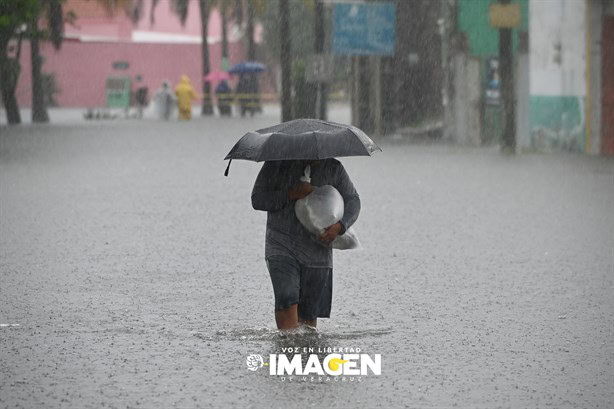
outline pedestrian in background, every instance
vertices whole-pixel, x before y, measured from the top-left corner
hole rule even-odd
[[[163,81],[161,88],[157,90],[156,94],[154,96],[154,101],[156,113],[159,119],[169,120],[172,114],[175,103],[175,99],[174,95],[171,90],[168,81]]]
[[[138,88],[135,93],[135,102],[137,109],[136,115],[138,119],[142,119],[144,110],[147,106],[148,102],[148,87],[143,85]]]
[[[233,102],[232,90],[230,86],[227,81],[223,80],[216,86],[215,92],[217,99],[218,109],[221,116],[231,116],[232,112],[232,100]]]
[[[191,101],[199,98],[199,96],[194,89],[188,76],[187,75],[183,75],[180,80],[179,84],[175,88],[175,93],[177,100],[179,111],[179,120],[191,120]]]

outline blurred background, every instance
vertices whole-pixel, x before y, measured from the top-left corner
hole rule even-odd
[[[155,92],[167,80],[172,91],[182,75],[187,75],[202,98],[192,101],[202,115],[219,114],[217,86],[223,81],[229,81],[227,104],[241,106],[241,114],[259,112],[262,104],[280,104],[282,120],[301,117],[327,118],[328,104],[347,104],[353,124],[376,134],[425,135],[471,145],[500,144],[507,150],[559,150],[608,155],[614,154],[613,73],[614,2],[610,0],[520,0],[516,2],[487,0],[409,0],[385,1],[308,0],[15,0],[2,2],[1,45],[3,123],[47,122],[49,110],[60,108],[90,109],[89,116],[113,116],[113,110],[134,106],[151,106]],[[227,73],[237,64],[248,61],[261,63],[259,71]],[[136,99],[138,88],[147,91]]]
[[[312,407],[363,408],[610,408],[614,407],[614,81],[614,0],[399,0],[377,1],[325,0],[0,0],[0,354],[0,408],[87,408]],[[278,353],[286,341],[275,329],[272,286],[264,259],[266,213],[254,211],[249,197],[261,163],[235,161],[226,178],[224,157],[243,134],[302,116],[353,124],[366,131],[383,150],[370,157],[342,157],[342,162],[361,197],[361,214],[355,225],[363,250],[336,251],[332,316],[318,322],[318,334],[289,340],[293,346],[361,348],[362,353],[382,354],[382,374],[354,382],[283,382],[264,371],[247,371],[246,356]]]

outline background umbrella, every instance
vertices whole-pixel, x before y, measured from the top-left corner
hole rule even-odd
[[[245,134],[234,146],[225,158],[229,160],[236,159],[248,160],[257,162],[279,160],[314,160],[338,157],[357,156],[370,156],[376,151],[381,149],[362,131],[354,126],[314,119],[297,119]],[[230,161],[224,175],[227,177],[230,165]]]
[[[262,63],[250,61],[247,61],[234,65],[228,72],[232,74],[255,73],[258,73],[266,70],[266,66]]]

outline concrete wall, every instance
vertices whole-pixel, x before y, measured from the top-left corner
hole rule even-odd
[[[516,54],[515,86],[516,104],[516,139],[517,147],[518,151],[531,150],[531,140],[530,136],[531,132],[530,121],[530,76],[529,63],[530,57],[528,53],[525,52]]]
[[[480,111],[481,98],[480,59],[473,57],[469,57],[462,53],[458,53],[453,57],[454,80],[454,94],[453,105],[454,125],[451,131],[451,137],[455,142],[463,144],[479,145],[482,140],[482,131]]]
[[[530,44],[531,142],[532,146],[538,149],[548,149],[552,148],[583,152],[585,144],[585,107],[586,85],[585,72],[586,68],[585,9],[585,2],[576,0],[541,0],[530,2],[530,27],[529,40]]]

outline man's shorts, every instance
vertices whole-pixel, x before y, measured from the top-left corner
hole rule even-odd
[[[323,268],[305,267],[292,257],[275,255],[266,258],[267,265],[272,281],[275,298],[275,311],[283,310],[298,303],[298,317],[304,320],[312,320],[320,317],[329,319],[332,302],[332,283],[333,277],[332,268]]]

